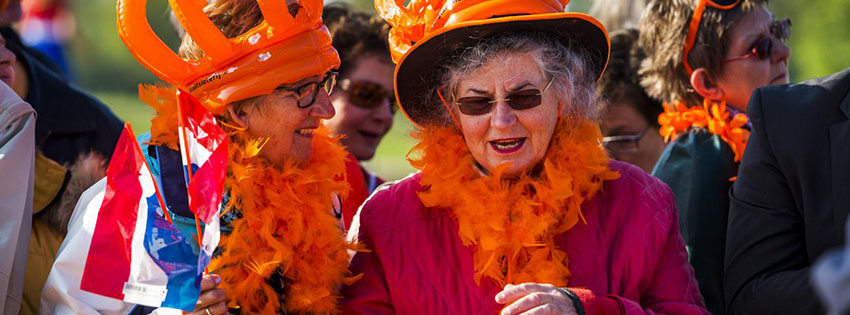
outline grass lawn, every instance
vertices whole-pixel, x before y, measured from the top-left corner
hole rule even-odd
[[[396,114],[394,126],[381,142],[373,159],[365,164],[366,168],[374,172],[386,180],[395,180],[403,177],[414,171],[405,158],[409,150],[414,144],[413,140],[408,136],[413,127],[402,114]],[[129,121],[134,131],[137,135],[148,131],[150,127],[150,120],[153,114],[152,110],[139,100],[137,96],[133,94],[117,92],[101,92],[92,92],[98,98],[109,106],[118,117],[125,121]]]

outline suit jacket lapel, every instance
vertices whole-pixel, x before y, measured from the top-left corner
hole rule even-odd
[[[835,229],[839,233],[837,236],[839,240],[843,242],[846,232],[844,229],[850,208],[850,120],[846,120],[835,124],[830,127],[830,141],[832,180],[833,212]],[[840,106],[846,117],[850,118],[850,91],[843,99]]]

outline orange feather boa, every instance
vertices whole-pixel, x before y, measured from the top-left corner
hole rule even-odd
[[[231,307],[238,305],[243,314],[272,314],[280,312],[326,314],[338,313],[339,289],[343,284],[355,281],[348,269],[348,250],[357,248],[344,239],[338,219],[333,216],[332,193],[346,194],[349,189],[344,177],[346,152],[336,138],[331,138],[325,129],[321,128],[314,133],[312,158],[306,163],[287,162],[282,166],[271,165],[258,156],[264,142],[260,139],[251,139],[243,133],[232,134],[229,151],[228,172],[225,185],[231,196],[226,209],[239,209],[242,217],[231,221],[233,229],[229,236],[222,235],[220,244],[221,254],[212,259],[209,269],[222,277],[221,285],[231,302]],[[177,147],[174,89],[144,87],[142,99],[151,102],[158,115],[152,122],[152,143]],[[284,295],[280,297],[267,282],[273,272],[280,272],[284,279]]]
[[[658,121],[661,126],[659,130],[666,143],[693,128],[703,128],[716,135],[720,136],[723,141],[729,145],[734,155],[734,162],[741,161],[750,133],[747,129],[743,128],[748,122],[747,116],[742,113],[733,116],[727,111],[725,101],[713,101],[705,98],[703,105],[690,107],[679,101],[674,102],[673,107],[668,103],[664,104],[665,111],[659,115]]]
[[[458,221],[460,238],[466,246],[473,246],[475,279],[479,284],[482,277],[487,277],[500,286],[529,282],[548,283],[557,286],[565,286],[570,275],[567,253],[555,245],[554,238],[567,231],[582,219],[581,204],[592,198],[602,189],[603,181],[619,178],[619,174],[609,169],[606,154],[600,144],[601,134],[597,125],[585,120],[573,122],[562,120],[558,124],[547,154],[535,175],[523,174],[517,178],[503,179],[501,173],[507,165],[502,165],[489,176],[482,176],[461,135],[452,128],[434,128],[421,130],[413,135],[421,141],[413,150],[421,154],[419,158],[411,159],[411,163],[423,173],[421,183],[424,188],[418,196],[426,207],[438,207],[450,210]]]

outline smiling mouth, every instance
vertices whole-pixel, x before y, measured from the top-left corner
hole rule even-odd
[[[380,135],[379,134],[361,130],[359,131],[360,135],[366,138],[372,139],[376,139],[380,137]]]
[[[312,137],[315,130],[314,128],[303,128],[301,129],[297,129],[295,132],[301,136]]]
[[[489,143],[494,150],[498,153],[506,154],[515,152],[522,148],[526,139],[527,138],[514,138],[512,139],[505,139],[490,141]]]

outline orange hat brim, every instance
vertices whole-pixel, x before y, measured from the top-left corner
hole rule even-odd
[[[502,17],[458,23],[444,28],[427,36],[418,42],[401,57],[395,71],[395,90],[398,103],[402,111],[412,123],[420,127],[424,126],[446,109],[440,104],[428,104],[425,96],[436,92],[432,90],[438,83],[442,74],[441,67],[457,53],[458,49],[472,46],[484,39],[498,34],[530,32],[545,32],[559,37],[566,47],[581,49],[589,58],[590,71],[595,78],[600,78],[608,62],[610,46],[607,31],[601,23],[589,15],[569,12]]]

